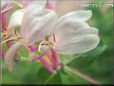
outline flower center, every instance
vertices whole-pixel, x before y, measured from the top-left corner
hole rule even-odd
[[[24,37],[22,37],[16,32],[14,32],[15,36],[13,37],[11,37],[6,31],[5,33],[4,31],[3,36],[4,41],[1,42],[1,44],[5,43],[9,41],[16,41],[22,39]]]
[[[40,42],[41,43],[35,42],[36,45],[37,43],[38,51],[37,49],[37,54],[41,54],[40,55],[44,53],[46,51],[54,47],[55,37],[54,32],[53,34],[46,36],[45,39]],[[53,42],[52,42],[49,40],[50,36],[53,40]]]

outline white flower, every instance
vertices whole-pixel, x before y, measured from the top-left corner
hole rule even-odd
[[[29,24],[33,23],[29,20],[26,20],[26,18],[38,17],[37,16],[37,14],[40,13],[41,10],[45,7],[46,1],[47,0],[38,1],[40,0],[33,0],[35,1],[31,1],[31,3],[25,8],[17,10],[12,14],[10,19],[8,28],[8,32],[12,32],[12,29],[14,29],[18,26],[22,27],[21,28],[20,34],[18,34],[19,36],[8,39],[8,40],[13,39],[17,40],[7,51],[5,57],[5,61],[8,67],[8,70],[11,71],[13,70],[12,63],[12,62],[14,59],[17,52],[20,48],[21,47],[25,46],[26,47],[29,42],[29,35],[30,37],[34,29],[33,27],[29,28],[28,29]],[[42,19],[46,19],[44,18],[46,17],[42,18]],[[49,14],[51,14],[50,12]],[[28,27],[25,27],[26,26]]]
[[[9,70],[12,70],[12,61],[15,56],[16,53],[20,47],[25,46],[26,46],[35,42],[35,41],[39,41],[44,42],[43,48],[45,48],[44,45],[47,46],[49,46],[49,50],[50,49],[54,48],[52,49],[57,52],[55,53],[64,54],[70,54],[68,55],[84,53],[89,51],[95,48],[98,44],[100,40],[98,36],[98,29],[94,28],[89,26],[86,22],[92,16],[92,12],[89,10],[80,10],[71,12],[57,19],[57,15],[54,11],[47,9],[43,9],[45,6],[45,0],[43,0],[40,4],[36,4],[36,2],[32,2],[31,5],[27,6],[26,9],[18,10],[12,14],[9,24],[9,29],[15,28],[15,26],[20,25],[21,27],[20,35],[22,38],[22,39],[18,41],[7,51],[5,60],[9,67]],[[46,38],[48,35],[48,40],[46,40]],[[44,44],[47,43],[46,45]]]

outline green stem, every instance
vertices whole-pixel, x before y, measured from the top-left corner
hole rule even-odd
[[[46,84],[54,77],[56,73],[53,74],[43,83]]]
[[[93,84],[97,85],[101,85],[102,84],[98,81],[82,73],[78,70],[78,69],[66,66],[65,65],[65,69],[66,69],[71,72],[75,74],[88,81]]]

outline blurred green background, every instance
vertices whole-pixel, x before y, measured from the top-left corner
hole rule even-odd
[[[12,72],[8,72],[5,64],[3,58],[2,61],[2,84],[92,84],[86,80],[85,80],[79,76],[64,68],[64,64],[65,66],[66,64],[70,67],[76,68],[77,69],[98,81],[102,83],[103,84],[114,84],[114,40],[113,42],[114,38],[114,7],[86,7],[83,9],[87,9],[92,10],[93,15],[91,19],[88,21],[89,25],[95,27],[99,29],[99,35],[101,39],[100,43],[97,48],[87,53],[81,55],[77,55],[69,56],[60,55],[60,57],[63,63],[63,65],[62,69],[55,74],[53,75],[46,70],[40,63],[36,62],[33,63],[25,60],[24,59],[14,65],[14,71]],[[26,57],[27,55],[27,51],[23,49],[20,50],[21,56]],[[5,45],[3,47],[5,50]]]

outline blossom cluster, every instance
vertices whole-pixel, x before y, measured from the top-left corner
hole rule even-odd
[[[23,47],[27,49],[29,53],[28,59],[33,62],[39,60],[43,65],[46,69],[52,73],[54,73],[61,68],[61,64],[62,62],[60,61],[59,54],[68,55],[79,54],[87,52],[95,48],[96,48],[99,43],[100,39],[98,35],[98,31],[99,32],[97,28],[91,27],[88,25],[86,21],[90,19],[92,15],[92,14],[91,10],[75,10],[66,14],[62,17],[58,17],[56,11],[55,13],[56,5],[56,0],[23,0],[23,3],[20,3],[14,0],[8,0],[10,1],[5,0],[7,1],[2,1],[1,6],[1,11],[0,16],[1,16],[0,20],[2,23],[2,30],[1,45],[5,43],[7,43],[6,44],[8,48],[6,52],[1,48],[0,49],[0,54],[4,59],[9,71],[13,71],[13,63],[15,60],[19,55],[18,53],[19,49]],[[8,13],[10,13],[9,20],[7,19]],[[14,10],[15,7],[18,7],[18,9]],[[48,60],[45,58],[48,57]]]

